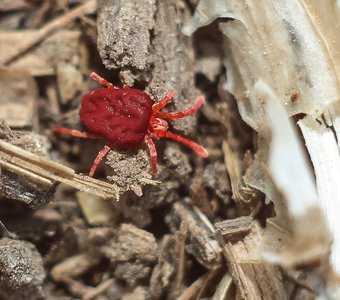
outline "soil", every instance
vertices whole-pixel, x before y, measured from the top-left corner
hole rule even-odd
[[[180,31],[194,11],[198,1],[158,0],[111,1],[59,0],[53,1],[14,0],[0,2],[0,161],[1,165],[0,198],[1,237],[0,242],[0,299],[102,299],[234,299],[235,294],[243,296],[239,289],[235,256],[242,261],[243,247],[251,248],[261,232],[261,226],[266,218],[273,215],[272,207],[264,205],[262,194],[243,184],[242,178],[254,152],[254,133],[240,118],[234,97],[224,91],[225,75],[223,41],[216,22],[200,29],[192,36],[186,36]],[[208,150],[210,156],[204,160],[183,145],[165,139],[155,140],[158,156],[158,174],[151,176],[148,148],[144,144],[138,149],[128,151],[112,148],[92,179],[87,175],[97,154],[106,142],[53,133],[52,127],[56,126],[85,131],[78,114],[83,94],[100,86],[87,75],[93,70],[115,85],[122,87],[122,83],[144,90],[157,103],[171,90],[175,90],[175,98],[163,111],[182,111],[191,106],[198,95],[204,95],[207,104],[193,116],[170,122],[171,130],[198,142]],[[281,289],[282,279],[280,269],[268,267],[274,276],[264,284],[271,289]]]

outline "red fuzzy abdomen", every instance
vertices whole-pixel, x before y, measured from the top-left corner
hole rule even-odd
[[[116,89],[100,88],[83,95],[82,103],[79,114],[82,121],[89,131],[98,134],[102,136],[118,147],[126,149],[132,148],[141,144],[147,131],[152,111],[152,100],[146,93],[140,90],[127,88],[128,89]]]

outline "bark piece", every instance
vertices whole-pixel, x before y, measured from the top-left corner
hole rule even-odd
[[[253,221],[248,217],[242,217],[237,219],[224,221],[215,224],[216,229],[222,237],[221,241],[223,244],[223,252],[234,281],[237,287],[241,299],[262,299],[266,300],[277,299],[286,299],[286,295],[282,281],[282,277],[279,269],[275,266],[268,265],[261,260],[257,251],[262,238],[263,232],[257,222]]]
[[[252,231],[253,225],[253,218],[249,216],[245,216],[229,220],[225,220],[221,222],[219,222],[214,225],[219,234],[229,241],[236,241],[241,240]]]
[[[150,233],[144,230],[138,228],[131,224],[122,224],[117,234],[117,237],[110,242],[109,246],[104,246],[103,249],[104,254],[110,259],[112,263],[119,262],[127,262],[133,260],[139,260],[146,263],[150,263],[154,262],[157,258],[157,245],[155,237]]]
[[[172,175],[179,178],[183,181],[190,178],[190,174],[192,173],[192,169],[191,164],[190,165],[188,154],[184,153],[183,149],[181,145],[174,145],[171,147],[167,147],[164,151],[164,157],[166,161],[166,168],[169,169],[168,172],[174,171]]]
[[[28,131],[13,131],[14,137],[10,141],[11,144],[18,147],[35,154],[40,155],[44,157],[49,157],[49,151],[51,147],[51,145],[47,137],[34,132]]]
[[[36,209],[45,205],[51,200],[58,184],[59,183],[53,182],[49,182],[52,183],[48,186],[41,184],[37,183],[17,174],[13,172],[9,172],[6,170],[2,170],[0,186],[0,196],[5,197],[9,199],[17,200],[23,202],[27,204],[32,208]]]
[[[84,253],[73,256],[66,259],[62,262],[53,267],[51,271],[51,275],[54,280],[58,282],[67,282],[69,279],[78,277],[96,265],[100,262],[101,258],[100,256],[93,253],[87,252],[89,253]]]
[[[105,66],[110,69],[114,68],[129,67],[140,70],[146,69],[152,62],[150,54],[150,39],[151,31],[154,26],[154,16],[156,9],[155,0],[141,0],[128,1],[124,0],[118,1],[100,0],[98,4],[98,15],[97,19],[98,29],[98,44],[99,52]]]
[[[145,188],[143,192],[143,196],[139,198],[135,197],[133,204],[134,209],[139,209],[141,210],[146,209],[150,209],[160,207],[174,202],[179,199],[178,190],[180,184],[178,180],[173,180],[173,178],[166,177],[164,178],[160,174],[161,178],[157,177],[162,183],[158,185],[150,185]]]
[[[176,0],[160,1],[149,0],[137,1],[113,1],[103,0],[99,2],[98,19],[98,46],[103,62],[107,68],[123,68],[120,73],[127,85],[132,85],[135,80],[151,82],[146,91],[156,99],[162,99],[170,89],[176,90],[175,105],[175,110],[182,111],[193,104],[199,92],[195,89],[194,72],[193,47],[190,40],[180,33],[181,20],[189,18],[188,9],[178,10],[178,4]],[[195,124],[195,117],[193,116],[176,121],[175,128],[180,129],[187,133],[192,132]],[[150,71],[152,76],[151,80]]]
[[[42,285],[46,275],[43,266],[43,262],[41,257],[34,245],[25,241],[13,240],[6,238],[0,239],[0,292],[7,300],[45,299],[45,297],[42,289]]]
[[[194,51],[191,39],[184,36],[181,32],[181,26],[184,21],[190,17],[189,13],[189,9],[178,10],[178,2],[175,0],[157,1],[157,13],[155,16],[154,37],[152,41],[152,46],[155,55],[152,81],[149,86],[148,91],[156,99],[161,99],[170,90],[175,90],[174,107],[173,111],[182,111],[191,106],[195,102],[195,98],[199,93],[195,86],[194,73],[195,75],[194,56]],[[193,132],[196,124],[195,116],[191,116],[174,122],[174,129],[181,130],[186,134]]]
[[[210,269],[220,265],[221,261],[221,249],[215,237],[215,232],[213,226],[203,213],[200,212],[199,209],[192,207],[187,204],[178,202],[178,203],[173,204],[170,214],[166,217],[166,221],[169,225],[172,231],[177,231],[181,223],[184,222],[188,224],[188,237],[189,243],[185,249],[194,256],[201,264]]]

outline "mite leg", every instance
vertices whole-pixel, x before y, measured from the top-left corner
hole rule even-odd
[[[150,155],[151,162],[151,166],[152,174],[155,175],[156,175],[157,167],[157,151],[154,143],[152,139],[149,135],[146,135],[144,139],[146,144],[148,147]]]
[[[157,112],[163,108],[170,102],[174,95],[174,91],[172,90],[170,91],[169,91],[167,95],[158,103],[152,106],[152,110],[153,112]]]
[[[90,75],[91,78],[96,81],[102,85],[107,87],[108,88],[119,89],[119,88],[115,86],[103,78],[98,75],[97,73],[93,72],[91,72]]]
[[[93,176],[99,164],[106,155],[110,150],[111,149],[110,147],[106,145],[98,154],[94,161],[94,162],[90,170],[89,175],[90,177],[94,177]]]
[[[99,136],[99,135],[87,132],[82,132],[77,130],[65,128],[58,127],[54,127],[52,130],[59,133],[73,136],[82,138],[97,139],[103,139],[103,137]]]
[[[170,131],[166,131],[164,132],[156,133],[157,136],[161,138],[166,138],[171,139],[184,145],[190,148],[194,151],[199,155],[204,158],[205,158],[209,155],[208,154],[207,150],[193,141],[183,137]]]
[[[123,77],[121,76],[119,76],[120,81],[122,85],[123,89],[126,89],[130,87],[125,83],[125,82]]]
[[[157,112],[155,115],[155,117],[162,118],[166,118],[172,120],[174,120],[186,117],[195,113],[205,102],[205,100],[203,96],[199,96],[193,106],[184,111],[180,112],[169,113],[165,112]]]

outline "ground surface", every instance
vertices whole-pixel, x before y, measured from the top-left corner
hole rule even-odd
[[[131,1],[99,1],[97,8],[94,1],[77,0],[36,1],[0,1],[0,61],[4,68],[0,69],[0,125],[1,183],[0,217],[2,238],[0,242],[0,294],[3,299],[197,299],[205,298],[232,299],[235,292],[232,279],[237,282],[234,260],[236,256],[241,260],[261,231],[259,224],[272,214],[271,208],[262,205],[262,196],[243,184],[242,175],[254,152],[253,133],[240,119],[234,99],[223,91],[224,76],[222,40],[217,24],[212,24],[189,37],[181,33],[182,26],[190,18],[197,1],[153,0]],[[87,174],[97,153],[104,145],[101,141],[85,140],[54,134],[50,128],[57,126],[83,130],[78,114],[82,94],[99,86],[87,76],[91,69],[120,87],[122,81],[132,87],[144,89],[156,103],[172,88],[175,92],[174,102],[164,110],[179,111],[191,106],[198,95],[205,95],[207,103],[195,116],[171,123],[172,130],[198,141],[209,151],[209,158],[203,159],[181,145],[164,140],[155,141],[158,152],[158,175],[151,177],[149,155],[145,146],[135,151],[112,149],[93,179],[75,173]],[[271,270],[274,288],[278,270]],[[53,164],[57,161],[69,168]]]

